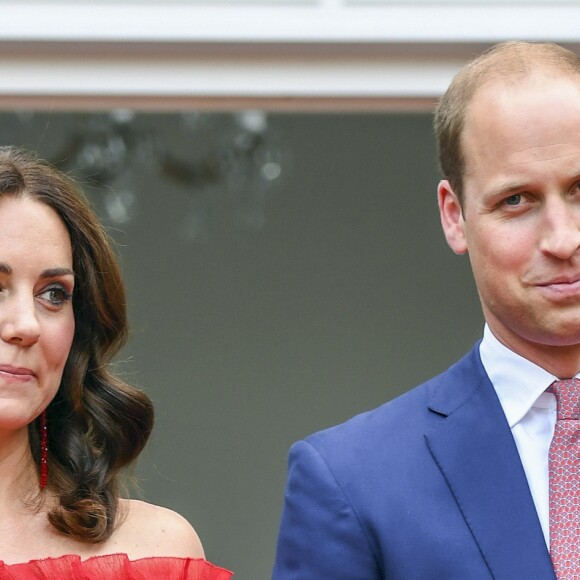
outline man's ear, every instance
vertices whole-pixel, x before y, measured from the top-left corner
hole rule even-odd
[[[450,183],[446,180],[442,180],[438,186],[437,192],[441,223],[447,242],[451,249],[457,254],[463,254],[468,251],[465,233],[463,214],[460,202],[451,187]]]

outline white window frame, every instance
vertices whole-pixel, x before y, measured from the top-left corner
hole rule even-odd
[[[0,108],[93,108],[129,107],[153,109],[197,108],[218,110],[245,107],[324,110],[335,109],[429,109],[465,60],[495,42],[512,39],[556,41],[580,52],[580,0],[487,0],[404,0],[72,0],[56,2],[49,0],[0,0]]]

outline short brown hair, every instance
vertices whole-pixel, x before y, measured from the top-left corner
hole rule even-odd
[[[463,193],[463,182],[466,161],[462,147],[462,138],[468,109],[477,91],[488,82],[495,80],[509,81],[530,75],[533,71],[542,71],[563,76],[580,76],[580,57],[573,52],[553,43],[533,43],[514,41],[495,45],[462,68],[452,81],[436,107],[434,119],[434,128],[438,147],[439,167],[461,202]]]

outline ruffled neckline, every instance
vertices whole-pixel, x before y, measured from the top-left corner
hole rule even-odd
[[[232,573],[201,558],[156,557],[141,558],[132,560],[125,554],[110,554],[108,555],[93,556],[83,560],[79,555],[68,555],[32,560],[26,563],[8,564],[0,561],[0,580],[74,580],[150,580],[154,579],[173,580],[230,580]]]

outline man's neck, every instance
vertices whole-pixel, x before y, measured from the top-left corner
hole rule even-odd
[[[560,379],[571,378],[576,376],[580,371],[580,344],[562,345],[551,345],[530,341],[506,332],[499,332],[490,325],[491,331],[497,340],[506,347],[522,357],[525,358]]]

